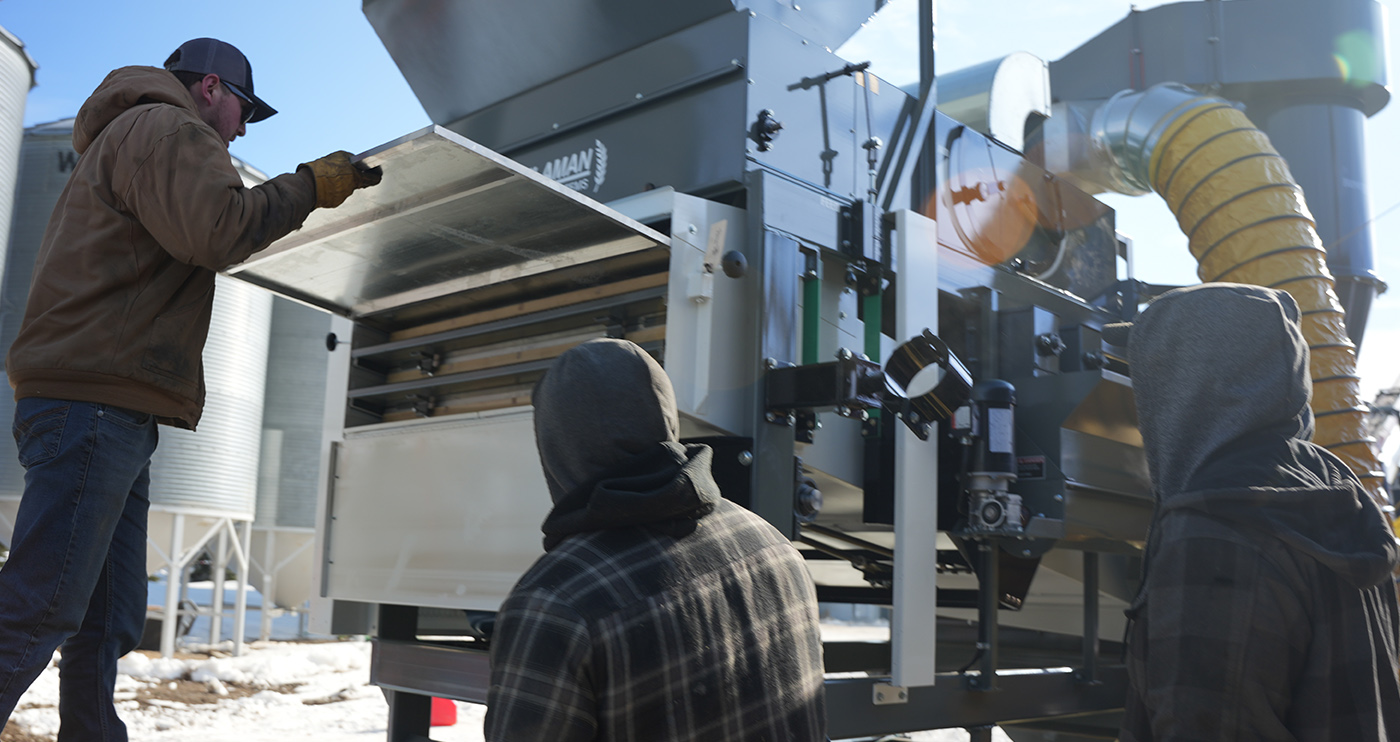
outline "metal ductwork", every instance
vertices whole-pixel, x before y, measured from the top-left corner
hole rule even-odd
[[[1051,116],[1051,93],[1048,66],[1042,59],[1025,52],[1015,53],[940,76],[937,107],[938,111],[1017,150],[1023,150],[1026,130],[1031,122]],[[905,87],[906,92],[917,96],[917,88]]]
[[[1080,183],[1132,194],[1154,191],[1164,198],[1189,240],[1190,253],[1199,261],[1198,276],[1205,282],[1226,281],[1278,288],[1292,295],[1302,311],[1302,330],[1310,347],[1316,441],[1340,457],[1384,504],[1383,477],[1366,428],[1366,409],[1360,398],[1355,346],[1347,335],[1346,313],[1336,293],[1325,250],[1301,188],[1293,178],[1287,162],[1235,104],[1179,85],[1163,84],[1141,92],[1123,91],[1098,107],[1089,121],[1091,162],[1098,166],[1097,179],[1078,167]]]
[[[364,13],[434,123],[443,126],[543,84],[726,13],[746,11],[768,17],[791,29],[797,36],[833,50],[853,35],[888,0],[583,0],[561,3],[551,0],[363,0]],[[678,45],[673,52],[679,66],[692,51]],[[598,93],[596,88],[570,91],[583,98]]]
[[[1385,7],[1375,0],[1238,0],[1231,2],[1181,2],[1133,12],[1095,38],[1051,64],[1052,88],[1058,101],[1100,101],[1122,89],[1142,91],[1160,83],[1175,82],[1243,104],[1250,118],[1287,162],[1293,178],[1305,194],[1346,318],[1347,334],[1359,349],[1373,297],[1385,287],[1375,273],[1365,178],[1363,123],[1388,103]]]

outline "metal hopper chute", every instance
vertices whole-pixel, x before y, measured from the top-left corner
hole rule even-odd
[[[339,208],[314,211],[302,228],[227,273],[282,294],[355,319],[454,293],[590,262],[668,246],[668,238],[488,149],[434,125],[360,155],[357,160],[368,167],[383,166],[384,180],[376,187],[358,192]]]

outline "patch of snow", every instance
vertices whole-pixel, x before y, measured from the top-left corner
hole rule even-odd
[[[117,706],[131,739],[146,742],[294,742],[301,739],[322,742],[380,742],[387,737],[387,704],[381,690],[369,684],[370,643],[363,641],[338,642],[254,642],[246,645],[243,657],[227,656],[231,643],[204,648],[215,652],[212,657],[161,659],[136,652],[121,659],[116,687]],[[55,739],[58,729],[58,674],[52,662],[23,697],[11,719],[35,734]],[[459,721],[453,726],[432,728],[429,737],[437,742],[483,742],[484,706],[456,701]],[[173,688],[181,679],[206,685],[210,703],[181,703],[141,694]],[[968,739],[967,731],[952,729],[910,735],[921,742],[961,742]],[[876,637],[875,627],[842,627],[831,632],[858,640]],[[999,728],[992,738],[997,742],[1011,742]]]

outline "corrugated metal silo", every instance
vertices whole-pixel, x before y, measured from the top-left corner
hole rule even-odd
[[[18,175],[25,106],[28,92],[34,86],[36,65],[25,49],[22,42],[4,29],[0,27],[0,236],[8,237]]]
[[[23,316],[35,259],[46,225],[77,158],[71,142],[73,119],[33,126],[23,132],[17,188],[0,293],[0,362],[17,334]],[[23,470],[18,463],[13,437],[5,435],[0,443],[0,543],[9,544],[13,520],[23,488]],[[13,419],[14,403],[6,375],[0,375],[0,421],[7,425]]]
[[[151,511],[185,512],[191,514],[224,516],[246,521],[254,517],[264,397],[268,339],[271,317],[271,294],[261,289],[220,276],[215,284],[214,311],[204,353],[207,395],[198,431],[164,427],[152,464]]]
[[[252,531],[253,584],[261,591],[265,603],[296,610],[310,597],[316,505],[320,482],[320,470],[328,360],[325,339],[331,324],[329,314],[277,296],[273,304],[272,327],[268,355],[266,403],[264,408],[262,449],[256,518]],[[262,634],[267,635],[269,627],[265,620]]]
[[[162,426],[160,443],[152,460],[148,568],[153,573],[165,567],[172,555],[159,552],[171,547],[176,517],[194,516],[193,527],[183,529],[183,549],[197,549],[219,520],[248,521],[254,519],[258,485],[268,343],[273,295],[261,289],[220,276],[217,280],[213,313],[204,352],[206,401],[197,432]],[[267,176],[234,158],[234,164],[249,186],[265,181]]]
[[[4,29],[0,27],[0,250],[6,250],[11,241],[12,217],[16,208],[25,216],[32,209],[43,209],[43,203],[31,203],[28,198],[16,205],[25,137],[23,118],[28,91],[34,86],[36,65],[25,49],[22,42]],[[22,482],[16,475],[17,463],[13,463],[13,442],[7,446],[0,445],[0,458],[5,458],[8,450],[9,467],[0,466],[0,544],[8,544],[12,530],[12,523]],[[9,307],[0,303],[0,351],[7,348],[13,336]],[[9,420],[14,406],[8,395],[0,393],[0,415]],[[5,270],[3,277],[7,279],[13,274],[7,268],[4,255],[0,253],[0,270]],[[27,293],[28,271],[22,271],[24,278]],[[0,302],[4,301],[4,289],[0,287]]]
[[[324,400],[328,361],[325,338],[330,330],[330,315],[324,312],[277,296],[274,300],[267,369],[267,389],[263,423],[266,439],[280,438],[279,445],[265,444],[264,451],[275,449],[276,470],[271,472],[271,462],[264,466],[265,475],[259,486],[255,527],[276,526],[314,528],[325,404]],[[266,435],[275,431],[281,435]]]

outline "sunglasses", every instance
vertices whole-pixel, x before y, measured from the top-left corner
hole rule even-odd
[[[240,107],[241,115],[240,124],[246,125],[252,117],[256,111],[256,104],[246,95],[231,84],[224,82],[227,89],[236,97],[240,100]]]

